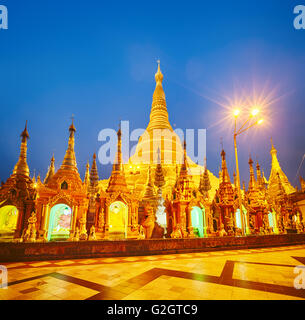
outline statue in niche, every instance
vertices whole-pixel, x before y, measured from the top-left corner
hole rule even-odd
[[[31,215],[28,220],[28,226],[25,232],[22,237],[22,241],[25,242],[35,242],[36,240],[36,232],[37,234],[36,225],[37,220],[36,215],[36,213],[33,211],[31,214]]]
[[[181,224],[177,224],[174,228],[173,232],[171,234],[171,238],[177,239],[178,238],[183,238],[182,232],[181,229]]]
[[[86,220],[85,216],[84,216],[79,219],[80,229],[80,233],[79,240],[87,240],[88,237],[86,227]]]
[[[89,238],[89,240],[96,240],[95,228],[93,225],[90,229]]]
[[[104,222],[104,209],[103,207],[100,211],[98,218],[98,229],[102,229]]]
[[[145,239],[145,231],[143,226],[141,225],[139,225],[139,234],[137,238],[138,239],[143,240],[141,239]]]
[[[224,224],[222,223],[220,224],[220,228],[219,235],[220,237],[227,236],[227,233],[224,228]]]

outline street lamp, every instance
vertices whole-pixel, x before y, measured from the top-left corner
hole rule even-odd
[[[249,233],[249,229],[248,228],[249,224],[246,223],[246,227],[242,208],[242,200],[241,195],[240,178],[238,161],[237,146],[236,137],[247,130],[256,125],[260,125],[263,121],[263,119],[260,119],[251,124],[247,126],[246,126],[253,117],[255,117],[259,114],[259,110],[258,108],[254,108],[251,112],[249,117],[243,125],[237,130],[237,119],[240,114],[240,109],[236,109],[232,112],[235,118],[234,133],[234,148],[235,150],[236,168],[237,181],[238,197],[240,214],[242,227],[242,231],[243,235],[245,235]]]

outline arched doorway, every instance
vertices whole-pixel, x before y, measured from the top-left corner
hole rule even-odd
[[[274,228],[274,224],[273,215],[271,211],[270,213],[269,211],[268,216],[269,227]]]
[[[68,205],[64,204],[57,204],[51,208],[49,221],[48,236],[48,240],[50,241],[54,241],[65,240],[69,238],[71,226],[72,216],[72,211],[70,207]]]
[[[246,208],[242,205],[242,215],[240,209],[238,208],[235,213],[235,225],[237,228],[242,229],[242,219],[243,219],[245,230],[246,228],[246,233],[249,234],[249,227],[248,223],[247,212]]]
[[[12,238],[16,229],[17,225],[18,215],[18,210],[15,206],[9,205],[0,208],[0,238]]]
[[[242,205],[242,209],[244,221],[246,230],[246,234],[250,234],[249,220],[248,213],[247,209],[243,206],[245,205]]]
[[[235,224],[237,228],[242,229],[241,216],[240,209],[237,209],[235,213]]]
[[[201,209],[199,207],[195,206],[192,208],[191,215],[192,225],[194,234],[198,236],[199,237],[204,237],[204,228],[203,217],[203,213]]]
[[[109,238],[112,239],[123,239],[127,238],[127,234],[128,214],[128,206],[122,202],[121,201],[117,201],[113,203],[112,203],[109,208]]]

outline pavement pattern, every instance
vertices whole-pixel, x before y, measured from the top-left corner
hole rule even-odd
[[[8,269],[8,285],[6,289],[0,289],[0,300],[216,300],[305,300],[305,289],[296,289],[294,285],[297,275],[294,271],[296,266],[305,266],[305,244],[281,247],[223,251],[203,252],[180,254],[103,258],[7,263],[2,263]]]

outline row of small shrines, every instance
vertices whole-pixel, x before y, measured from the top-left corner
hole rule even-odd
[[[249,159],[250,177],[248,191],[243,188],[241,204],[238,196],[237,181],[231,182],[227,168],[225,151],[221,153],[222,163],[219,179],[219,187],[214,195],[210,194],[211,187],[207,168],[201,175],[199,185],[195,185],[189,173],[185,142],[183,164],[176,171],[176,182],[169,194],[162,193],[167,180],[162,168],[162,164],[141,166],[141,170],[148,170],[148,180],[141,198],[130,191],[127,185],[121,155],[121,130],[118,131],[118,150],[109,183],[105,190],[100,186],[95,155],[89,172],[89,164],[83,182],[77,168],[74,150],[74,138],[75,129],[73,122],[69,129],[70,134],[67,151],[61,166],[55,173],[54,156],[44,180],[31,178],[27,162],[27,141],[29,137],[26,127],[21,135],[22,139],[19,159],[12,174],[0,189],[0,239],[18,241],[43,241],[62,240],[77,241],[81,240],[118,239],[180,238],[218,236],[237,236],[247,234],[277,234],[291,232],[304,232],[304,218],[298,207],[291,199],[289,194],[294,190],[279,165],[273,145],[271,150],[272,160],[272,169],[268,183],[257,164],[255,178],[253,160]]]

